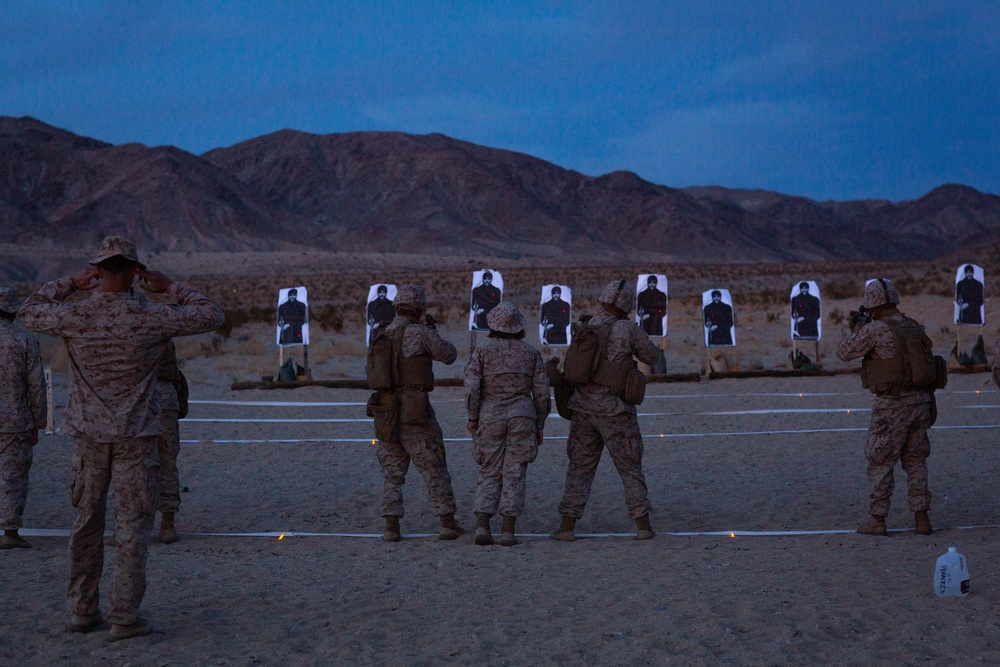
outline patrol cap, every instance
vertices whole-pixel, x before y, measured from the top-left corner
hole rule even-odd
[[[394,307],[408,307],[417,310],[426,310],[427,306],[426,295],[424,290],[421,286],[412,284],[404,284],[398,288],[397,293],[392,302]]]
[[[611,305],[622,311],[627,315],[630,310],[635,299],[635,294],[634,290],[628,282],[624,280],[615,280],[608,284],[604,289],[598,299],[600,303]]]
[[[98,265],[102,262],[113,257],[120,256],[135,263],[140,269],[145,270],[147,266],[138,260],[137,251],[135,244],[126,238],[119,236],[109,236],[104,238],[98,256],[89,263],[93,265]]]
[[[21,302],[17,298],[13,290],[7,287],[2,287],[0,290],[0,311],[10,314],[15,314],[21,306]]]
[[[488,326],[491,330],[503,333],[514,334],[522,332],[525,326],[525,319],[514,304],[511,302],[501,302],[491,310],[486,317]]]
[[[878,278],[873,280],[867,284],[864,294],[863,303],[865,307],[870,309],[881,306],[891,304],[899,304],[900,300],[898,292],[891,280]]]

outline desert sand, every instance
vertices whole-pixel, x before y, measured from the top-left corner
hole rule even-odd
[[[852,531],[866,513],[867,486],[862,449],[871,400],[854,376],[709,381],[651,385],[639,419],[646,441],[645,469],[659,535],[649,542],[632,541],[619,478],[605,455],[579,532],[601,535],[563,544],[543,537],[556,526],[565,465],[566,421],[552,418],[538,460],[529,468],[527,508],[518,525],[522,543],[512,548],[475,546],[470,535],[451,543],[436,540],[437,521],[416,471],[407,478],[403,542],[389,545],[378,539],[381,478],[362,404],[368,392],[311,387],[284,391],[229,391],[229,378],[217,368],[224,355],[188,361],[194,404],[182,427],[181,479],[188,488],[178,519],[183,540],[173,545],[152,544],[144,612],[156,629],[152,636],[109,645],[105,633],[66,635],[67,538],[30,536],[34,549],[0,553],[0,663],[15,665],[240,665],[809,664],[995,664],[1000,661],[1000,624],[996,611],[1000,586],[998,396],[986,374],[954,376],[939,397],[942,416],[931,434],[932,537],[914,535],[900,471],[889,520],[890,537],[859,536]],[[43,436],[36,449],[24,531],[69,529],[74,516],[66,495],[72,439],[58,434]],[[431,395],[444,430],[461,524],[471,528],[475,475],[460,389],[440,388]],[[966,599],[936,598],[932,591],[933,562],[950,546],[957,546],[969,559],[973,591]],[[65,405],[65,376],[55,374],[56,406]],[[802,536],[781,531],[821,531]]]

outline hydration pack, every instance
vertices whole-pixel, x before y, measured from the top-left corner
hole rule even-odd
[[[615,321],[606,324],[595,326],[588,324],[574,323],[571,343],[567,352],[564,364],[564,373],[566,381],[576,384],[585,384],[591,381],[596,374],[601,358],[605,351],[608,337]]]

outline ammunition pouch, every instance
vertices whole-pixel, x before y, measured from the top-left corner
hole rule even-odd
[[[425,390],[404,387],[399,389],[396,394],[399,402],[399,421],[406,425],[427,425],[430,411],[428,395]]]
[[[370,397],[366,405],[366,415],[373,418],[376,438],[381,441],[389,443],[398,443],[400,439],[399,427],[400,421],[400,403],[396,394],[386,391],[376,391]]]
[[[553,390],[557,412],[562,419],[571,420],[573,411],[569,409],[568,404],[574,392],[574,387],[566,378],[564,373],[559,370],[559,359],[553,358],[544,364],[546,375]]]
[[[614,362],[602,357],[599,361],[591,381],[608,387],[611,394],[633,405],[641,404],[644,398],[646,382],[645,375],[639,371],[630,363],[624,363]]]
[[[178,401],[178,419],[185,419],[189,412],[189,387],[188,382],[184,374],[178,369],[176,373],[176,377],[172,380],[172,384],[176,392]]]
[[[908,381],[908,374],[905,359],[900,354],[888,359],[883,359],[867,356],[863,359],[861,372],[862,386],[877,395],[884,395],[892,393],[897,393],[901,390],[914,388]]]
[[[432,358],[426,354],[421,354],[410,357],[404,357],[400,351],[397,361],[398,377],[397,384],[404,387],[411,386],[420,386],[425,391],[433,391],[434,377],[432,368],[433,362]]]
[[[599,326],[583,325],[574,327],[573,341],[566,356],[564,380],[573,384],[596,383],[608,387],[611,394],[632,405],[637,405],[643,402],[646,382],[645,376],[630,363],[613,362],[606,357],[607,342],[615,321]]]

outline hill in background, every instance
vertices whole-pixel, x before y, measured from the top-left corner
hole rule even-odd
[[[965,261],[996,255],[1000,242],[1000,198],[962,185],[943,185],[917,200],[897,203],[885,201],[822,202],[772,192],[706,187],[679,189],[651,183],[628,171],[590,177],[524,154],[484,147],[436,134],[418,136],[388,131],[320,135],[284,130],[196,156],[174,147],[117,146],[67,132],[30,118],[0,118],[0,243],[47,248],[94,248],[107,233],[126,233],[148,252],[179,251],[214,252],[312,250],[354,253],[394,253],[541,259],[572,264],[596,257],[635,261],[698,263],[928,260],[957,251]]]

